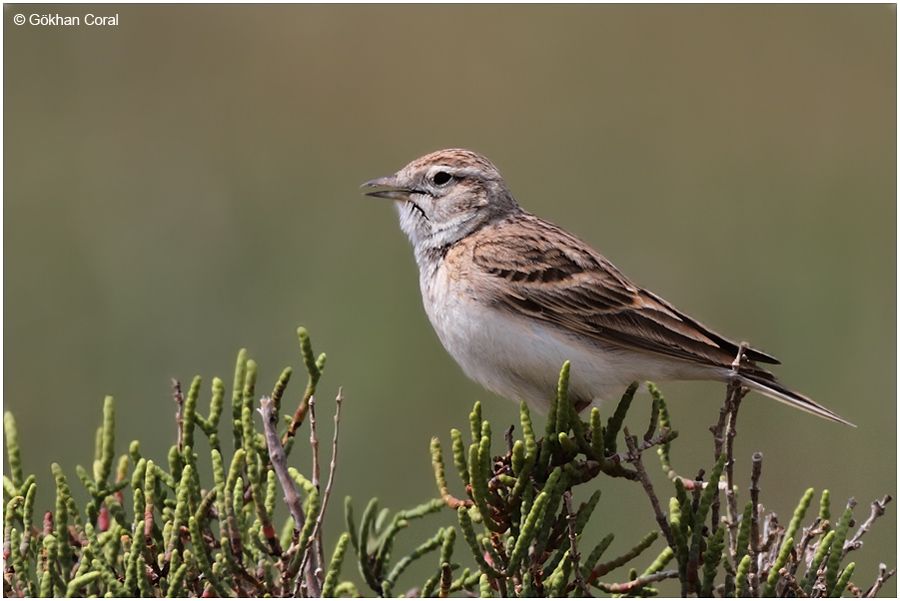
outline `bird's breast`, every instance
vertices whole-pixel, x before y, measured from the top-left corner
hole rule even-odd
[[[692,376],[678,373],[684,363],[663,361],[651,356],[585,340],[539,320],[526,318],[491,305],[487,299],[476,294],[478,288],[465,274],[442,265],[430,273],[421,273],[422,298],[427,315],[442,344],[469,377],[489,390],[511,400],[524,400],[537,410],[545,410],[554,396],[559,370],[565,361],[571,361],[570,397],[577,402],[593,402],[618,398],[631,381],[679,379]]]
[[[430,321],[442,344],[469,377],[489,390],[511,400],[524,400],[539,410],[545,410],[554,394],[559,370],[566,359],[572,362],[573,370],[570,389],[573,397],[589,402],[603,395],[608,387],[623,388],[629,383],[627,371],[621,369],[615,351],[606,352],[592,346],[584,346],[551,327],[532,320],[526,320],[493,307],[476,293],[468,279],[439,268],[432,276],[421,281],[424,306]]]

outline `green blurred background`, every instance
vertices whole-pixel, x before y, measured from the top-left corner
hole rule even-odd
[[[316,348],[330,356],[319,407],[327,415],[338,384],[347,396],[336,498],[379,496],[388,507],[410,506],[435,494],[427,447],[430,437],[464,425],[472,401],[480,397],[497,429],[516,420],[516,406],[471,384],[442,349],[421,308],[415,266],[391,206],[359,195],[358,185],[439,147],[464,146],[483,152],[498,165],[522,205],[589,240],[634,279],[730,337],[748,340],[785,361],[778,375],[859,425],[844,429],[752,394],[744,405],[737,442],[738,477],[746,484],[751,451],[764,452],[763,500],[785,520],[806,486],[830,487],[837,504],[855,494],[863,517],[872,498],[896,491],[896,121],[895,6],[824,6],[76,6],[5,5],[4,401],[19,421],[26,469],[42,474],[40,507],[50,506],[48,462],[59,461],[74,480],[74,464],[89,464],[104,393],[118,398],[118,447],[139,436],[146,455],[162,460],[174,436],[169,379],[219,375],[229,382],[236,350],[245,345],[260,365],[263,390],[288,363],[300,368],[294,327],[308,325]],[[710,463],[710,433],[724,390],[719,384],[664,384],[680,439],[675,447],[676,466],[687,473]],[[631,482],[606,483],[595,528],[620,533],[619,550],[655,525],[643,493]],[[857,556],[857,580],[868,585],[879,561],[896,565],[896,510],[892,507]],[[120,14],[118,28],[15,27],[12,14]],[[338,502],[327,531],[333,541],[340,525]]]

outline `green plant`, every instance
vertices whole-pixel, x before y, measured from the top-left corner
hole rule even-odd
[[[598,409],[592,409],[588,423],[583,422],[567,400],[568,364],[561,370],[557,395],[550,411],[544,439],[536,442],[528,406],[520,405],[521,441],[508,432],[505,455],[491,455],[491,425],[481,419],[479,403],[470,415],[471,439],[467,453],[460,430],[451,431],[453,462],[468,494],[464,500],[453,496],[447,482],[441,446],[437,439],[432,440],[432,458],[437,486],[447,505],[457,509],[460,529],[491,590],[503,596],[589,596],[594,591],[633,596],[655,595],[654,583],[670,579],[678,581],[682,596],[840,596],[848,587],[858,593],[875,594],[890,573],[882,566],[878,581],[865,592],[849,584],[855,565],[843,563],[890,501],[890,496],[873,503],[870,517],[849,537],[853,499],[836,524],[829,521],[829,492],[824,490],[818,518],[801,530],[814,490],[806,490],[787,528],[779,526],[775,514],[759,515],[759,488],[763,456],[754,454],[750,498],[742,515],[738,513],[732,454],[737,412],[745,391],[732,385],[718,422],[714,427],[714,462],[705,479],[703,470],[696,479],[681,478],[672,467],[671,446],[676,436],[664,398],[654,384],[648,384],[652,402],[649,422],[642,436],[633,435],[624,424],[638,384],[630,386],[605,424]],[[615,536],[611,533],[589,548],[582,534],[600,498],[599,483],[603,476],[633,480],[642,485],[660,530],[630,542],[616,558],[605,558]],[[673,489],[667,507],[663,508],[643,463],[643,453],[654,448]],[[651,547],[661,532],[665,546],[643,570],[632,566]],[[590,483],[591,497],[576,509],[571,506],[572,490]],[[621,566],[631,566],[630,578],[623,582],[604,582],[604,577]],[[726,516],[720,516],[720,502],[724,490]],[[474,521],[481,524],[480,533],[473,528]]]
[[[12,414],[3,416],[9,469],[4,476],[4,593],[8,596],[360,596],[364,590],[373,595],[588,596],[598,592],[621,596],[653,596],[660,581],[677,581],[683,596],[839,596],[846,591],[872,597],[893,574],[882,565],[875,583],[863,592],[852,583],[855,564],[845,561],[884,510],[891,497],[874,502],[868,519],[852,530],[853,500],[833,521],[828,491],[822,491],[817,517],[805,519],[815,491],[805,491],[787,528],[758,510],[762,456],[754,455],[748,500],[739,513],[732,454],[737,414],[744,391],[732,385],[713,431],[714,455],[709,472],[688,480],[672,468],[671,448],[676,436],[664,398],[651,383],[651,415],[642,435],[634,435],[625,425],[637,385],[628,388],[612,414],[604,420],[596,408],[582,421],[567,399],[569,364],[563,366],[543,437],[537,438],[528,407],[520,406],[520,437],[507,430],[503,452],[494,455],[494,430],[476,403],[469,417],[468,438],[456,428],[450,432],[450,451],[464,494],[452,494],[440,440],[432,439],[431,454],[439,497],[410,509],[392,513],[371,498],[357,523],[351,498],[344,501],[346,530],[326,555],[322,525],[329,503],[337,467],[342,397],[338,389],[327,477],[323,478],[316,418],[316,391],[325,366],[325,355],[315,355],[305,329],[297,331],[308,380],[293,414],[282,414],[281,404],[294,372],[285,367],[268,396],[258,395],[256,365],[243,349],[238,355],[227,413],[225,383],[212,379],[208,414],[198,412],[202,381],[194,377],[186,395],[175,381],[176,440],[163,463],[143,456],[136,440],[116,458],[115,402],[106,397],[91,470],[78,466],[75,471],[89,498],[81,507],[72,496],[68,478],[58,464],[50,466],[56,485],[56,505],[35,525],[36,477],[24,474],[17,429]],[[636,538],[633,533],[612,532],[598,541],[586,541],[586,528],[601,500],[599,486],[607,477],[634,480],[645,492],[659,529]],[[446,523],[407,554],[397,557],[395,542],[411,521],[442,513]],[[653,448],[672,489],[667,504],[660,502],[642,458]],[[309,471],[304,473],[288,464],[300,427],[309,425]],[[420,586],[400,585],[409,566],[415,561],[434,561],[432,575]],[[224,449],[219,432],[223,412],[231,426],[230,458]],[[355,582],[342,576],[352,552],[361,578]],[[280,502],[290,514],[278,533],[273,522]],[[202,459],[195,450],[197,436],[206,436],[210,450]],[[579,487],[592,493],[576,506],[574,497]],[[611,578],[623,566],[630,570],[625,581]],[[633,536],[625,546],[614,537]]]

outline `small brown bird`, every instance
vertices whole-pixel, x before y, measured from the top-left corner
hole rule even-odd
[[[495,166],[483,156],[466,149],[447,149],[418,158],[393,175],[365,182],[364,187],[378,187],[367,195],[396,201],[401,227],[413,244],[425,310],[443,345],[468,376],[496,394],[515,400],[522,399],[545,412],[554,393],[558,371],[563,361],[571,360],[570,395],[578,410],[619,396],[633,380],[739,380],[742,384],[789,405],[836,422],[853,425],[815,401],[782,385],[773,375],[757,364],[779,364],[773,356],[753,348],[745,347],[739,368],[733,366],[740,346],[702,325],[657,295],[632,283],[605,257],[568,232],[521,209]]]

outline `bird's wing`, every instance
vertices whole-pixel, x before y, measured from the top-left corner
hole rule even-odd
[[[717,366],[729,366],[738,352],[738,345],[714,332],[676,309],[665,300],[631,283],[616,267],[586,244],[561,229],[526,213],[514,222],[496,224],[470,242],[473,262],[480,278],[489,291],[486,301],[510,312],[541,321],[601,343]],[[745,349],[745,357],[750,368],[752,362],[779,363],[774,357],[754,349]]]

